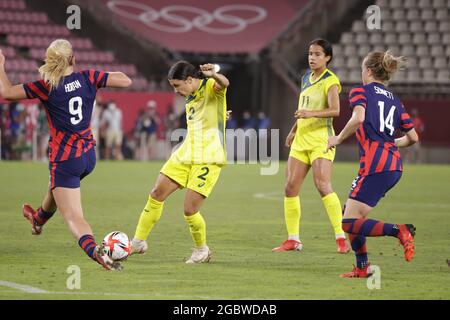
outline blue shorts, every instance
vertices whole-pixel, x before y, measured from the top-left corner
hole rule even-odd
[[[349,197],[350,198],[355,200],[366,204],[371,207],[375,207],[381,198],[385,196],[388,191],[395,186],[400,179],[402,175],[402,171],[391,171],[387,172],[376,173],[368,176],[357,176],[353,182]]]
[[[49,163],[50,177],[50,191],[57,187],[72,188],[80,188],[80,181],[85,177],[92,172],[96,164],[96,160],[95,149],[91,148],[90,150],[80,156],[80,157],[60,162]]]

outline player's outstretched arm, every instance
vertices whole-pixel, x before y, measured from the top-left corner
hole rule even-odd
[[[27,97],[26,93],[22,85],[17,85],[13,86],[9,80],[6,74],[4,66],[5,64],[5,57],[0,49],[0,96],[7,100],[12,101],[26,99]]]
[[[364,123],[365,117],[365,111],[364,107],[358,105],[354,107],[353,111],[352,116],[344,128],[338,136],[333,136],[329,137],[327,150],[332,148],[340,144],[357,131],[358,128]]]
[[[213,78],[215,81],[214,90],[216,91],[220,91],[228,87],[230,83],[228,79],[223,75],[216,72],[214,64],[203,64],[205,65],[200,65],[200,69],[205,76],[208,77]]]
[[[395,145],[398,147],[408,147],[418,142],[419,140],[418,134],[417,133],[415,129],[413,128],[405,134],[406,135],[400,138],[396,139],[395,140]]]
[[[132,80],[126,75],[122,72],[108,72],[108,76],[106,84],[106,87],[117,88],[125,88],[129,87],[132,83]]]

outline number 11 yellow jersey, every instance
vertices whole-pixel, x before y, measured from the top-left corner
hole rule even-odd
[[[301,93],[299,97],[298,110],[304,109],[313,111],[316,110],[323,110],[328,108],[328,90],[334,85],[338,85],[340,93],[341,91],[341,85],[338,77],[327,68],[314,82],[312,79],[312,73],[311,71],[304,75],[302,79],[301,89]],[[308,119],[299,119],[297,122],[297,129],[294,141],[291,148],[297,151],[304,151],[313,150],[317,148],[321,148],[326,149],[328,137],[334,135],[334,131],[332,122],[332,118],[310,118]]]

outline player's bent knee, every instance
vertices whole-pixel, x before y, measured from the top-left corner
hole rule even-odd
[[[300,191],[300,190],[299,186],[292,182],[287,182],[285,186],[285,196],[289,197],[293,197],[298,195]]]
[[[333,193],[331,183],[327,182],[329,181],[315,180],[315,184],[318,191],[322,197],[324,197],[332,193]]]
[[[184,215],[186,216],[190,216],[196,214],[200,209],[200,207],[195,205],[185,205],[184,210]]]
[[[156,188],[153,188],[150,194],[152,198],[158,201],[163,202],[165,199],[165,195],[159,187],[154,187]]]

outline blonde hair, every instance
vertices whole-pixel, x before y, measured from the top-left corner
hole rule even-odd
[[[46,84],[50,87],[50,91],[58,86],[60,82],[63,77],[66,70],[71,64],[72,57],[73,55],[72,46],[68,40],[62,39],[58,39],[53,41],[47,49],[46,52],[45,64],[39,68],[39,72],[41,76],[44,80]]]
[[[394,74],[399,70],[403,69],[406,63],[407,59],[402,56],[397,57],[391,54],[389,50],[385,52],[376,51],[378,52],[372,52],[368,54],[365,60],[365,66],[372,71],[373,75],[376,80],[380,80],[385,82],[389,82]]]

